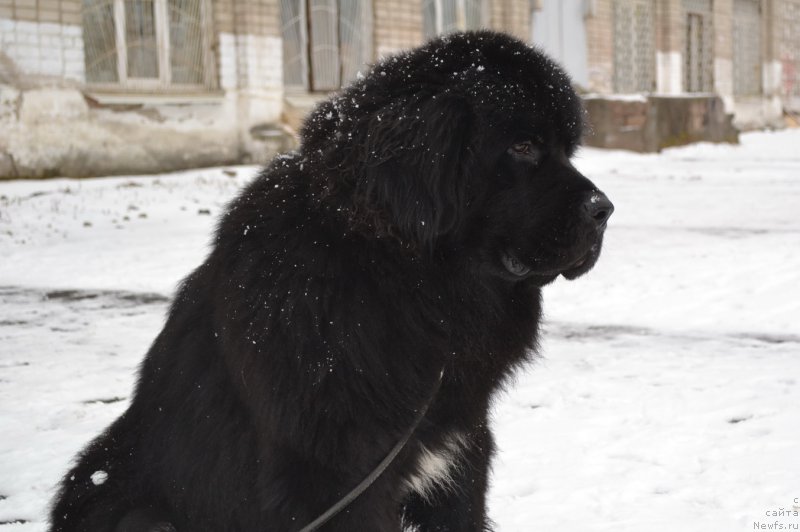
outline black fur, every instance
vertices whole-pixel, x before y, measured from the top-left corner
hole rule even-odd
[[[566,75],[541,53],[508,36],[487,32],[452,35],[377,64],[366,77],[319,106],[305,122],[299,152],[277,157],[232,203],[220,223],[214,248],[205,262],[182,283],[163,329],[143,361],[131,407],[84,451],[63,482],[51,514],[52,531],[152,531],[169,522],[179,531],[298,531],[358,484],[382,459],[411,424],[444,367],[442,387],[410,443],[376,483],[323,529],[343,531],[399,531],[403,525],[421,530],[481,531],[491,529],[484,504],[494,445],[487,417],[492,398],[514,370],[533,355],[540,316],[540,287],[561,274],[571,279],[589,270],[596,260],[610,207],[587,215],[589,195],[604,198],[568,161],[580,141],[583,113]],[[408,487],[425,449],[434,452],[451,449],[451,479],[420,493]],[[109,473],[106,482],[95,486],[90,477],[98,469]],[[510,256],[527,270],[516,274],[508,266]]]

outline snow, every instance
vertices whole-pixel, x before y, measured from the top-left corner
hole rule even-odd
[[[93,472],[90,478],[94,485],[102,485],[108,478],[107,472],[100,470]]]
[[[543,359],[524,372],[494,406],[494,420],[499,448],[489,500],[490,514],[500,531],[723,531],[800,528],[800,384],[800,130],[745,134],[740,146],[698,144],[650,155],[583,149],[575,164],[604,190],[614,204],[602,258],[591,274],[570,283],[561,279],[545,290],[546,319],[542,344]],[[138,363],[159,329],[173,288],[207,253],[215,221],[225,204],[256,170],[253,166],[202,170],[152,177],[0,182],[0,532],[45,530],[46,507],[57,481],[76,452],[125,409]]]

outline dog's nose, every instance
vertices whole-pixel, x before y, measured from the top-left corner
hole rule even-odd
[[[588,215],[598,228],[604,225],[614,211],[614,207],[606,195],[599,191],[593,191],[584,202],[583,207]]]

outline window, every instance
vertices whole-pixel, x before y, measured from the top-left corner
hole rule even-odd
[[[762,93],[761,50],[761,14],[758,0],[734,0],[733,11],[733,61],[734,95],[756,95]]]
[[[655,80],[655,31],[654,2],[650,0],[615,0],[613,14],[614,48],[614,91],[621,93],[648,92],[654,90]]]
[[[488,18],[488,2],[480,0],[423,0],[423,13],[424,35],[427,40],[435,35],[449,33],[454,31],[479,29],[487,26]]]
[[[193,89],[212,86],[207,65],[209,58],[205,27],[207,6],[205,0],[83,0],[83,26],[86,81],[91,85],[118,88],[150,90],[162,88]]]
[[[777,18],[779,22],[779,41],[782,42],[780,56],[782,64],[784,104],[786,108],[793,112],[800,111],[800,0],[782,2],[781,11]]]
[[[360,0],[281,0],[281,16],[283,43],[284,86],[290,88],[312,91],[326,91],[335,90],[353,80],[356,76],[372,59],[372,21],[371,2]]]
[[[713,34],[711,0],[683,0],[686,24],[684,50],[684,91],[689,92],[713,92]]]

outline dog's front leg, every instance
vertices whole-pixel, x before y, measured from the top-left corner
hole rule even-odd
[[[273,495],[268,499],[272,506],[266,509],[266,516],[258,520],[258,526],[249,526],[247,530],[271,530],[283,532],[297,532],[305,530],[313,522],[317,532],[350,532],[363,530],[373,532],[401,532],[397,476],[390,469],[386,471],[387,475],[380,477],[363,492],[327,521],[320,524],[315,521],[340,502],[367,474],[350,474],[342,470],[328,470],[315,466],[311,467],[306,460],[282,463],[285,475],[271,477],[271,484],[264,488]]]
[[[402,532],[400,515],[398,511],[396,491],[394,486],[390,486],[385,480],[379,480],[347,507],[334,517],[325,525],[320,528],[320,532],[351,532],[359,530],[381,532]]]
[[[486,495],[490,462],[494,451],[494,442],[488,427],[484,423],[471,431],[464,448],[451,468],[448,482],[437,485],[425,493],[411,492],[403,507],[403,520],[408,525],[414,525],[419,532],[457,531],[462,532],[483,532],[492,530],[492,525],[486,514]]]

